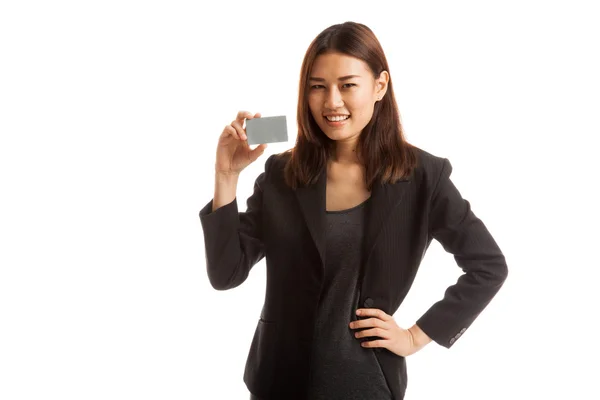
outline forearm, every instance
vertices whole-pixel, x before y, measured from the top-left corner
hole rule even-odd
[[[247,210],[239,213],[235,195],[238,176],[215,176],[215,197],[203,207],[199,214],[204,234],[205,248],[205,255],[209,279],[213,287],[218,290],[225,290],[233,288],[244,282],[253,266],[264,257],[264,248],[262,240],[262,191],[261,186],[266,178],[263,172],[256,180],[253,193],[247,200]]]
[[[225,205],[231,203],[235,199],[236,195],[237,186],[239,175],[237,174],[229,174],[231,175],[216,173],[215,176],[215,182],[213,202],[212,209],[213,212],[217,209]]]

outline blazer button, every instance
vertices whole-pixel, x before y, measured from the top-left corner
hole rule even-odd
[[[451,338],[449,343],[452,344],[454,343],[456,339],[455,338]]]
[[[466,331],[466,328],[462,328],[460,332],[463,333]]]
[[[369,308],[373,307],[374,301],[372,298],[366,298],[363,304],[364,304],[364,307]]]

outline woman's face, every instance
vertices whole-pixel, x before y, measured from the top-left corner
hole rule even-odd
[[[388,75],[387,71],[383,71],[378,79],[374,79],[366,63],[359,59],[339,53],[329,53],[318,56],[313,64],[308,83],[308,102],[311,113],[320,128],[330,139],[338,141],[352,141],[356,140],[373,115],[375,102],[382,98],[387,89]],[[350,115],[347,120],[339,122],[328,122],[325,116],[330,114]]]

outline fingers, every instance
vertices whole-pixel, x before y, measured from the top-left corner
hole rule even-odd
[[[222,137],[225,137],[230,136],[237,140],[243,140],[239,135],[238,131],[231,125],[226,125],[223,131]]]
[[[385,322],[380,319],[376,318],[367,318],[369,319],[365,319],[354,321],[352,321],[349,325],[350,328],[355,329],[361,328],[372,327],[387,328],[388,326]]]
[[[393,318],[389,315],[383,311],[379,309],[373,308],[362,308],[364,309],[359,309],[356,311],[356,315],[360,315],[361,317],[372,316],[380,319],[384,321],[387,321]]]
[[[239,111],[235,120],[235,121],[239,122],[240,126],[244,123],[244,120],[256,118],[260,118],[262,113],[258,113],[254,114],[250,112],[244,111]]]
[[[235,129],[237,136],[238,139],[242,140],[246,140],[247,138],[245,131],[240,122],[237,119],[233,121],[230,126],[231,126]]]
[[[244,120],[245,119],[249,119],[253,117],[254,116],[251,112],[245,111],[239,111],[235,120],[236,121],[237,121],[241,124],[239,125],[243,124]]]
[[[388,330],[380,328],[371,328],[373,329],[369,329],[358,332],[355,332],[354,336],[357,338],[368,337],[379,337],[383,339],[391,339],[391,332]]]
[[[389,344],[389,340],[373,340],[369,341],[365,341],[361,343],[362,348],[363,347],[376,348],[388,348]]]
[[[239,140],[247,140],[246,131],[245,133],[245,128],[243,128],[244,121],[247,119],[260,118],[261,114],[259,113],[253,114],[247,111],[239,111],[235,120],[231,124],[226,126],[224,130],[228,132],[228,134]]]

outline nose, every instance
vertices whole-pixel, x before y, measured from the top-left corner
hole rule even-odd
[[[333,88],[335,89],[330,90],[327,95],[326,97],[325,108],[333,110],[340,108],[343,104],[343,100],[341,94],[337,88]]]

